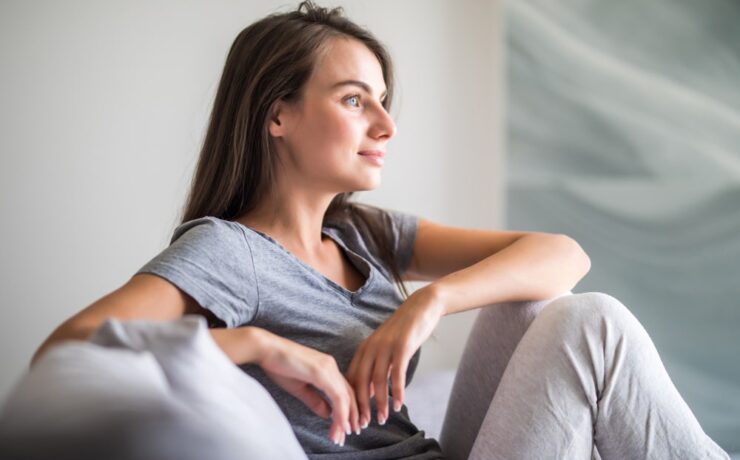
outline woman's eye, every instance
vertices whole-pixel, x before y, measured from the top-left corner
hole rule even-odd
[[[356,100],[358,105],[360,100],[359,95],[353,95],[346,98],[347,102],[348,101]],[[350,102],[350,104],[356,107],[359,106]]]

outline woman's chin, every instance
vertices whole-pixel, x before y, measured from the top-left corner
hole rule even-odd
[[[377,189],[381,184],[380,175],[374,180],[367,180],[357,184],[353,187],[352,191],[369,191]]]

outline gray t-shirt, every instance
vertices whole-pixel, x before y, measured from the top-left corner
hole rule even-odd
[[[388,270],[376,255],[377,251],[360,231],[346,219],[325,224],[321,232],[333,239],[367,281],[355,292],[347,290],[299,259],[268,235],[236,222],[208,216],[185,222],[175,229],[169,246],[142,267],[137,273],[153,273],[170,281],[225,323],[230,328],[248,325],[259,327],[285,338],[334,356],[341,372],[346,372],[357,346],[388,318],[403,301]],[[239,366],[264,386],[276,401],[291,424],[298,440],[310,459],[412,459],[417,460],[443,458],[437,440],[428,438],[411,422],[405,404],[399,413],[389,408],[389,418],[383,426],[377,424],[375,400],[371,399],[371,423],[361,433],[347,436],[344,446],[337,446],[327,438],[332,419],[323,419],[312,412],[304,403],[274,384],[257,364]],[[385,213],[392,230],[394,253],[402,273],[409,267],[419,219],[412,214],[372,207],[373,212]],[[406,386],[411,383],[420,355],[419,349],[410,360],[407,371]]]

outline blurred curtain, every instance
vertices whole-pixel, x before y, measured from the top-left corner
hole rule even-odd
[[[592,270],[574,291],[602,291],[617,297],[635,314],[653,338],[674,383],[709,435],[727,451],[740,451],[740,203],[740,2],[725,0],[629,0],[614,2],[606,0],[511,0],[505,3],[507,86],[507,228],[565,233],[577,239],[592,258]]]

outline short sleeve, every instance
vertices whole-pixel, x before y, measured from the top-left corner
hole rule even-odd
[[[236,327],[251,322],[255,315],[258,307],[258,293],[256,276],[250,248],[242,231],[228,222],[208,216],[185,222],[174,230],[169,246],[139,269],[135,274],[150,273],[166,279],[196,300],[200,306],[210,311],[229,327]]]
[[[412,214],[395,210],[388,209],[384,209],[384,212],[388,217],[393,238],[393,244],[394,252],[399,269],[401,275],[405,273],[410,264],[413,253],[418,227],[418,217]]]

